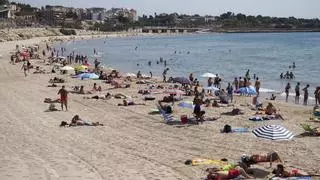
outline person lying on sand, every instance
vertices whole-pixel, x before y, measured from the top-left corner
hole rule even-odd
[[[65,80],[60,78],[54,77],[54,78],[49,80],[49,83],[64,83],[65,81]]]
[[[53,100],[50,98],[45,98],[44,101],[44,103],[60,103],[60,99],[57,99]]]
[[[112,95],[109,93],[105,94],[107,95],[98,95],[90,97],[84,97],[84,99],[98,99],[96,100],[100,99],[105,100],[111,99]]]
[[[58,86],[54,83],[51,84],[53,85],[49,85],[46,87],[56,87]]]
[[[234,108],[233,110],[229,112],[221,113],[221,115],[227,115],[231,116],[240,115],[244,114],[243,110],[242,110],[238,108]]]
[[[147,105],[144,103],[136,103],[132,101],[127,100],[123,100],[123,104],[118,104],[118,106],[127,106],[140,105]]]
[[[80,89],[77,88],[77,86],[73,89],[74,90],[70,92],[72,93],[81,94],[92,94],[92,92],[90,91],[86,91],[84,90],[84,86],[80,86]]]
[[[272,166],[272,162],[279,161],[281,164],[282,162],[277,152],[272,151],[265,154],[256,154],[249,156],[243,155],[245,156],[241,157],[242,162],[248,166],[249,167],[254,164],[256,164],[262,162],[269,162],[270,164],[270,169]]]
[[[226,107],[235,106],[232,104],[219,104],[217,100],[214,100],[212,104],[212,107],[219,107],[217,108],[222,107]]]
[[[67,126],[65,125],[74,126],[102,126],[104,125],[98,122],[90,122],[82,120],[79,116],[80,115],[75,115],[72,119],[70,124],[69,124],[64,121],[61,122],[60,126]]]
[[[272,173],[276,175],[274,177],[286,178],[291,177],[296,177],[307,176],[309,175],[301,173],[297,170],[292,170],[292,172],[285,171],[285,169],[283,165],[282,164],[278,164],[276,169],[274,169]]]
[[[243,168],[238,165],[232,166],[234,165],[227,165],[230,167],[226,168],[219,169],[217,168],[210,168],[206,169],[207,174],[208,172],[207,179],[207,180],[211,180],[224,179],[222,180],[230,179],[234,179],[240,177],[238,176],[242,176],[247,179],[253,179],[253,177],[249,176]]]

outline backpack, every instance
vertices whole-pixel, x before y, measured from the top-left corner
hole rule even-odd
[[[227,133],[231,133],[232,129],[230,125],[226,124],[224,127],[222,132]]]

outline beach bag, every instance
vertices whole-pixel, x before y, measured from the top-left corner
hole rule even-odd
[[[231,133],[232,131],[232,129],[230,125],[226,124],[223,129],[222,132],[225,133]]]

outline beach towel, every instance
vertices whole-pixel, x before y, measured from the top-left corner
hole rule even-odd
[[[249,129],[248,128],[244,128],[240,127],[241,128],[233,128],[232,127],[231,132],[228,133],[242,133],[249,132]],[[222,128],[220,131],[222,133],[224,133]]]
[[[188,165],[189,164],[191,164],[193,166],[202,165],[206,165],[215,164],[220,166],[224,166],[229,164],[228,162],[219,160],[211,159],[195,159],[191,160],[188,160],[184,163]]]
[[[254,121],[258,121],[273,120],[278,120],[278,118],[277,118],[273,115],[268,115],[262,116],[258,115],[260,116],[254,116],[250,118],[249,119],[249,120]]]
[[[274,180],[312,180],[312,177],[310,176],[303,176],[301,177],[296,177],[282,178],[276,177],[270,179]]]
[[[240,133],[249,132],[249,129],[247,128],[233,128],[231,132],[234,133]]]

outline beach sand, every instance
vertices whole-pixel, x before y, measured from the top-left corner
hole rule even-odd
[[[252,133],[242,133],[222,134],[220,130],[225,124],[229,124],[233,127],[247,127],[251,129],[267,124],[281,124],[296,135],[304,132],[298,123],[307,122],[314,126],[320,125],[319,123],[309,122],[312,110],[310,107],[298,106],[275,100],[274,105],[279,109],[285,120],[254,122],[247,120],[254,113],[246,104],[251,102],[251,98],[236,97],[236,106],[244,110],[246,114],[237,116],[223,116],[218,120],[197,125],[185,125],[177,126],[165,124],[161,116],[148,114],[152,109],[156,108],[155,101],[147,102],[147,106],[120,107],[116,105],[122,101],[118,99],[105,100],[83,99],[85,95],[69,94],[69,111],[45,112],[49,105],[43,102],[44,98],[58,98],[57,92],[60,87],[52,88],[47,87],[49,79],[55,76],[66,77],[61,75],[43,74],[31,74],[25,78],[19,63],[15,65],[10,64],[9,51],[14,50],[16,44],[33,44],[48,39],[44,37],[29,40],[0,43],[0,51],[2,55],[0,67],[0,117],[1,121],[0,132],[0,180],[66,179],[71,180],[90,179],[95,180],[104,179],[113,180],[134,179],[141,180],[163,179],[167,180],[174,179],[200,179],[206,176],[204,170],[213,165],[193,166],[187,166],[183,163],[188,159],[200,158],[219,159],[226,158],[236,163],[243,154],[264,153],[273,150],[279,153],[286,167],[291,167],[319,175],[320,149],[319,137],[311,137],[295,138],[291,141],[273,141],[256,138]],[[134,85],[130,88],[126,89],[107,90],[111,86],[98,81],[82,80],[67,78],[66,88],[70,90],[73,85],[85,85],[88,91],[95,82],[103,88],[102,94],[119,92],[131,96],[139,96],[133,100],[139,102],[144,102],[141,95],[137,95],[138,89],[145,89],[146,85]],[[88,121],[98,121],[105,125],[97,127],[58,127],[61,121],[69,122],[75,114]],[[206,117],[218,117],[223,112],[231,111],[233,107],[219,108],[210,108],[203,109],[207,112]],[[262,164],[252,167],[260,169],[256,174],[258,178],[265,179],[270,169],[264,168],[269,164]],[[174,116],[178,118],[184,114],[192,118],[192,110],[180,108],[174,105]],[[51,67],[42,65],[38,62],[32,60],[32,63],[39,64],[50,71]],[[164,94],[157,95],[158,99]],[[60,109],[60,104],[55,105]]]

